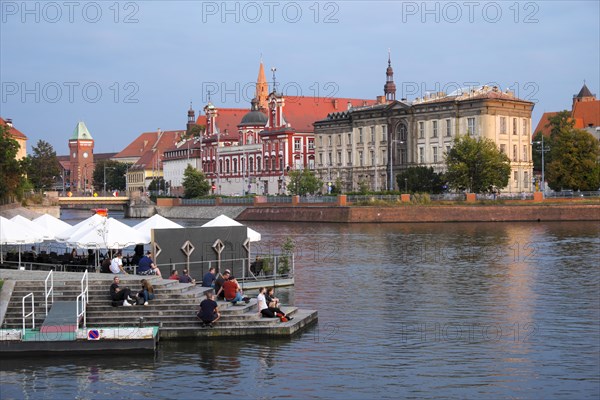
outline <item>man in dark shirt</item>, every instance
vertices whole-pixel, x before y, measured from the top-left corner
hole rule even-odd
[[[120,280],[119,277],[114,277],[113,282],[110,287],[110,295],[112,300],[118,302],[122,302],[124,306],[132,306],[129,302],[133,302],[133,300],[130,296],[130,290],[128,287],[122,288],[119,287]]]
[[[140,275],[153,275],[155,266],[151,258],[151,253],[149,250],[139,261],[137,269],[137,274]]]
[[[202,286],[205,287],[214,287],[215,275],[215,268],[211,267],[207,273],[203,276],[202,282]]]
[[[192,279],[187,269],[184,269],[182,274],[183,275],[179,276],[179,282],[182,283],[188,283],[195,284],[195,279]]]
[[[201,302],[199,311],[196,317],[202,321],[202,326],[212,327],[214,323],[218,321],[220,317],[220,315],[217,302],[214,299],[214,293],[209,291],[206,295],[206,299]]]
[[[230,275],[230,271],[226,269],[223,273],[224,274],[218,274],[215,279],[214,284],[214,288],[216,295],[218,299],[224,299],[224,291],[222,290],[221,289],[224,283],[228,280]]]

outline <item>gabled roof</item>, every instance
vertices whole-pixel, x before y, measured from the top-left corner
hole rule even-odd
[[[228,137],[233,135],[237,141],[238,136],[237,133],[238,129],[237,127],[244,115],[245,115],[249,112],[248,108],[217,108],[217,114],[216,123],[221,135],[221,139]],[[197,119],[196,123],[202,125],[206,125],[206,115],[200,115]],[[229,135],[226,134],[226,130],[227,132]]]
[[[113,158],[125,158],[134,156],[122,155],[128,148],[132,153],[139,152],[138,159],[134,164],[131,169],[152,169],[152,167],[159,168],[165,151],[173,146],[186,133],[182,130],[175,131],[147,132],[141,134],[136,140],[120,153]]]
[[[18,139],[27,139],[26,135],[25,135],[14,127],[15,126],[10,126],[9,133],[13,138]],[[4,119],[0,117],[0,124],[3,125],[8,125]]]
[[[80,121],[76,126],[70,139],[71,140],[93,140],[92,136],[91,135],[84,122]]]
[[[585,128],[591,125],[595,127],[600,126],[600,100],[594,100],[592,101],[575,102],[572,113],[572,117],[577,121],[576,125],[582,125],[580,126],[575,126],[578,128]]]
[[[353,107],[359,107],[372,105],[376,104],[376,100],[371,100],[348,98],[305,97],[303,96],[285,98],[285,104],[283,110],[285,120],[299,133],[310,133],[314,132],[313,124],[317,121],[325,118],[330,113],[344,111],[348,109],[348,103]]]

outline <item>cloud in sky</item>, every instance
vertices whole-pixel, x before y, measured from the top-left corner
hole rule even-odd
[[[141,132],[157,129],[184,129],[190,100],[197,111],[206,103],[206,88],[218,88],[211,98],[220,107],[249,107],[248,84],[255,82],[261,53],[271,81],[270,67],[277,67],[277,80],[293,94],[369,98],[383,94],[388,47],[391,51],[398,97],[420,97],[427,91],[437,91],[471,83],[493,83],[515,90],[519,97],[535,101],[534,127],[542,112],[570,108],[571,96],[578,92],[585,78],[592,92],[598,92],[600,69],[600,9],[597,1],[507,2],[502,1],[448,2],[374,1],[211,2],[171,1],[73,2],[1,1],[0,76],[1,85],[0,116],[13,118],[15,125],[30,138],[30,147],[40,139],[48,140],[60,154],[67,154],[67,140],[78,120],[84,120],[96,141],[96,152],[119,151]]]

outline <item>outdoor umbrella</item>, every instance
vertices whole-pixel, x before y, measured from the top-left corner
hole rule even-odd
[[[142,234],[132,228],[113,218],[104,218],[104,220],[87,231],[78,232],[64,241],[73,246],[81,248],[110,249],[115,249],[122,248],[138,244],[143,244],[148,243]]]
[[[17,224],[31,232],[35,232],[37,237],[38,236],[45,240],[53,240],[55,235],[55,234],[50,231],[44,227],[40,226],[32,221],[20,215],[16,215],[15,217],[11,218],[11,221],[17,223]]]
[[[71,225],[49,214],[45,214],[31,221],[36,225],[48,231],[52,234],[52,239],[55,239],[56,235],[72,227]]]
[[[168,219],[157,214],[134,226],[133,229],[134,229],[144,236],[146,243],[150,243],[151,239],[151,231],[154,229],[162,229],[179,228],[183,228],[182,226]]]
[[[43,240],[37,233],[21,226],[17,223],[0,216],[0,245],[19,245],[19,267],[21,264],[21,244],[30,244],[42,242]],[[0,262],[3,262],[3,252],[0,247]]]
[[[62,242],[66,241],[77,234],[82,232],[86,232],[92,229],[99,224],[108,218],[101,216],[98,214],[94,214],[94,215],[63,231],[55,235],[55,239]]]
[[[238,226],[245,226],[240,223],[222,214],[221,215],[206,223],[201,227],[217,227]],[[247,238],[252,242],[256,242],[261,240],[261,234],[257,232],[250,228],[247,228]]]

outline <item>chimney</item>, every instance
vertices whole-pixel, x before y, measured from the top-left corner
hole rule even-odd
[[[7,126],[11,127],[12,129],[13,125],[12,120],[11,118],[7,118],[5,121]]]
[[[385,102],[385,96],[381,95],[383,96],[377,96],[376,100],[377,102],[377,104],[384,104]]]
[[[335,98],[333,100],[333,106],[336,111],[338,108],[338,100],[339,99]]]
[[[352,104],[351,101],[348,101],[347,104],[347,110],[350,110],[352,108]]]

